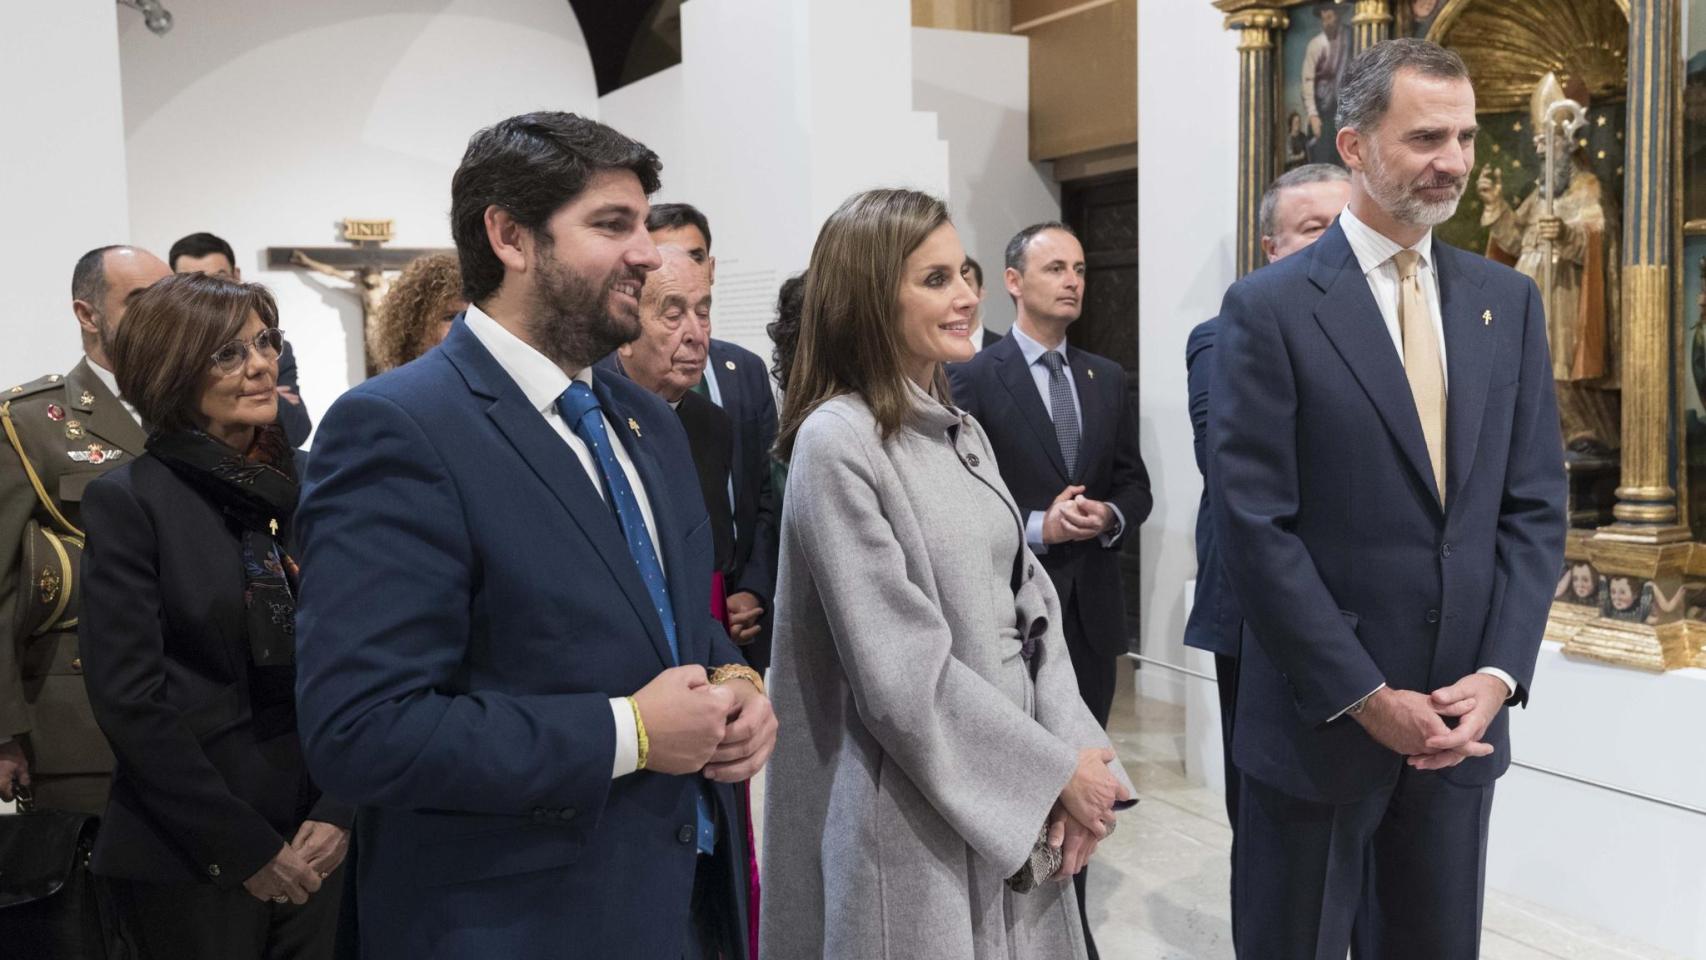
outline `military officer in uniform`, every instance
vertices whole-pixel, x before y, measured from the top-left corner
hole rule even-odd
[[[5,438],[0,445],[0,799],[13,799],[15,783],[28,784],[38,806],[100,814],[105,804],[114,758],[92,715],[84,685],[77,640],[78,568],[83,543],[79,508],[84,490],[93,477],[144,452],[145,431],[119,395],[105,348],[122,319],[127,296],[172,272],[162,260],[145,251],[123,245],[93,249],[77,262],[72,281],[73,309],[81,330],[84,357],[69,371],[0,390],[0,422]]]

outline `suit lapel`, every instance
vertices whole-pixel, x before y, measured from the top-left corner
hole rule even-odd
[[[457,323],[442,348],[475,394],[492,401],[486,410],[488,416],[588,539],[642,622],[665,666],[673,666],[663,629],[615,517],[596,488],[577,455],[530,404],[520,388],[463,323]]]
[[[705,581],[703,596],[690,589],[694,581],[686,565],[684,532],[675,530],[669,519],[677,515],[672,494],[665,480],[665,475],[643,428],[636,432],[628,425],[640,422],[635,413],[617,398],[600,373],[594,373],[594,391],[618,434],[612,441],[622,444],[629,454],[652,509],[657,541],[654,546],[663,565],[675,623],[681,664],[703,662],[708,652],[697,648],[698,631],[685,629],[697,610],[709,616],[709,580]],[[662,655],[669,658],[667,638],[662,635],[659,620],[659,637]]]
[[[1454,503],[1474,464],[1492,368],[1497,354],[1491,322],[1482,322],[1487,305],[1476,299],[1484,276],[1474,258],[1440,242],[1436,236],[1433,247],[1440,289],[1442,323],[1446,346],[1446,362],[1449,373],[1446,440],[1447,460],[1447,510]]]
[[[1102,453],[1103,442],[1109,435],[1105,428],[1113,423],[1108,406],[1102,400],[1102,393],[1090,371],[1090,364],[1084,351],[1068,346],[1067,350],[1070,370],[1074,379],[1081,423],[1077,469],[1078,478],[1071,478],[1076,482],[1082,482]]]
[[[1324,293],[1315,310],[1315,317],[1372,402],[1408,462],[1438,504],[1439,497],[1418,414],[1402,364],[1376,302],[1340,224],[1336,222],[1311,248],[1310,280]]]
[[[139,456],[145,451],[147,435],[91,368],[89,359],[83,358],[66,378],[71,407],[80,413],[88,433],[122,449],[132,456]],[[84,397],[90,398],[90,402],[84,403]]]
[[[1023,354],[1012,337],[1005,337],[989,351],[996,357],[998,375],[1024,419],[1029,425],[1063,482],[1070,481],[1052,421],[1043,403]]]

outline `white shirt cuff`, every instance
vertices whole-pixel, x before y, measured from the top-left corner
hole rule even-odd
[[[1498,668],[1489,666],[1478,669],[1477,673],[1492,676],[1503,682],[1507,688],[1506,701],[1515,696],[1517,685],[1513,678],[1506,672]]]
[[[1043,530],[1044,512],[1032,512],[1028,514],[1026,525],[1026,537],[1027,543],[1035,554],[1040,555],[1047,553],[1048,547],[1043,540]]]
[[[626,697],[610,699],[615,729],[615,747],[612,771],[612,780],[637,771],[639,760],[638,735],[633,708]]]
[[[1109,501],[1108,505],[1116,521],[1111,530],[1100,535],[1101,545],[1106,548],[1111,547],[1124,533],[1125,523],[1123,514],[1117,506]]]
[[[1385,688],[1387,684],[1383,682],[1381,684],[1362,697],[1348,705],[1338,713],[1332,717],[1326,722],[1331,723],[1341,718],[1353,708],[1365,702],[1376,693]]]

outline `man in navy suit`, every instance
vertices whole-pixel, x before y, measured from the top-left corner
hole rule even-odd
[[[990,330],[983,325],[981,305],[987,294],[982,267],[980,263],[968,255],[961,269],[961,274],[972,288],[977,297],[978,305],[974,314],[973,327],[970,337],[975,351],[980,351],[992,346],[1002,338],[1001,334]]]
[[[1148,517],[1153,501],[1128,398],[1126,375],[1118,363],[1067,345],[1066,330],[1081,314],[1086,266],[1082,246],[1066,224],[1046,221],[1016,233],[1006,248],[1004,282],[1017,307],[1012,331],[966,363],[949,365],[954,401],[978,420],[988,435],[1004,481],[1026,519],[1026,540],[1048,571],[1060,597],[1064,634],[1081,695],[1100,724],[1107,726],[1114,694],[1117,660],[1128,649],[1124,599],[1118,557],[1126,536]],[[1086,870],[1075,876],[1081,915],[1086,911]],[[1083,922],[1090,957],[1097,956],[1087,919]]]
[[[761,672],[770,664],[770,609],[779,561],[779,498],[773,479],[772,454],[778,427],[777,410],[766,365],[756,354],[731,342],[711,338],[710,317],[704,317],[704,333],[710,342],[706,373],[697,389],[723,409],[735,424],[735,462],[730,499],[736,510],[736,561],[740,572],[729,588],[727,603],[731,629],[749,662]],[[657,245],[680,245],[694,261],[705,266],[714,284],[716,261],[711,252],[711,231],[706,215],[689,203],[668,203],[652,206],[647,218],[648,229]],[[742,509],[743,504],[753,504],[755,509]]]
[[[745,837],[734,815],[731,785],[755,774],[773,747],[776,721],[753,673],[708,612],[712,540],[683,429],[665,402],[623,378],[591,370],[593,362],[638,334],[638,296],[660,257],[644,227],[647,195],[658,187],[656,155],[612,129],[566,113],[515,116],[475,135],[452,182],[452,222],[469,310],[436,352],[347,392],[324,418],[299,513],[304,572],[298,616],[300,724],[310,768],[328,793],[358,804],[360,930],[367,958],[745,956]]]
[[[1209,475],[1222,562],[1244,612],[1232,752],[1241,776],[1234,885],[1238,944],[1257,945],[1263,958],[1343,958],[1354,942],[1356,956],[1386,960],[1478,956],[1486,840],[1494,782],[1510,764],[1507,705],[1525,702],[1563,552],[1565,480],[1543,313],[1534,284],[1503,266],[1437,241],[1430,229],[1453,215],[1473,165],[1476,128],[1473,87],[1460,57],[1426,41],[1399,39],[1373,46],[1347,68],[1340,94],[1338,148],[1352,172],[1352,197],[1337,223],[1306,250],[1241,279],[1223,301],[1210,429]]]

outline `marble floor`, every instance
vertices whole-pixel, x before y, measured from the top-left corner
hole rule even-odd
[[[1121,819],[1121,827],[1097,852],[1090,885],[1090,914],[1103,960],[1232,960],[1229,931],[1229,831],[1221,795],[1186,780],[1183,761],[1185,719],[1183,707],[1137,697],[1129,665],[1124,665],[1110,730],[1141,799],[1139,806]],[[1685,960],[1677,955],[1639,944],[1494,890],[1489,890],[1484,921],[1482,958],[1492,960]]]

